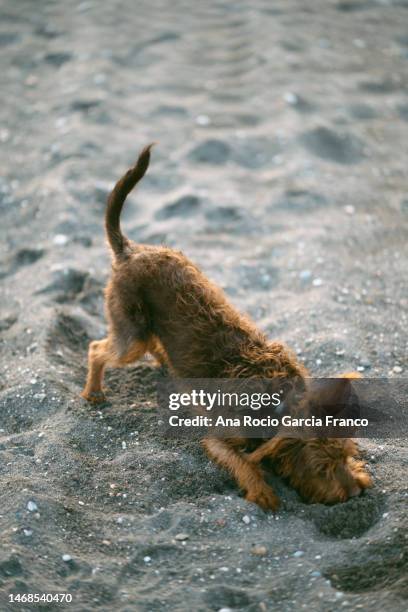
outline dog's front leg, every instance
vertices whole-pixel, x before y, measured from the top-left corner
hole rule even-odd
[[[249,454],[247,456],[248,461],[253,464],[259,464],[263,459],[268,458],[273,458],[281,442],[281,438],[276,437],[270,439],[263,443],[255,450]]]
[[[241,454],[226,440],[210,437],[202,439],[202,444],[210,458],[219,465],[228,470],[238,484],[240,488],[246,492],[245,499],[258,505],[265,510],[276,510],[279,505],[279,499],[276,495],[271,487],[267,485],[263,477],[261,469],[256,465],[251,463]]]

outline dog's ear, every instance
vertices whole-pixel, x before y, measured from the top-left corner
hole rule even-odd
[[[353,371],[345,373],[344,373],[339,376],[338,378],[340,378],[345,379],[343,378],[350,379],[362,379],[363,377],[361,373]]]
[[[349,395],[351,386],[348,378],[339,378],[337,379],[329,379],[323,386],[318,395],[318,404],[322,407],[332,407],[342,405]]]
[[[351,381],[354,378],[361,378],[358,374],[356,376],[347,374],[340,378],[313,380],[308,391],[309,407],[314,416],[321,416],[324,414],[335,416],[349,406],[354,403],[356,397],[353,391]]]

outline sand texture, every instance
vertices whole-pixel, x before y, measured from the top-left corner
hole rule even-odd
[[[0,7],[0,145],[1,276],[0,481],[0,611],[56,610],[126,612],[243,610],[251,612],[313,610],[401,611],[407,609],[408,585],[407,552],[407,444],[405,440],[364,440],[362,446],[376,485],[362,497],[331,507],[304,504],[282,481],[270,476],[282,499],[282,509],[273,516],[244,501],[229,477],[207,460],[195,440],[172,441],[158,434],[155,388],[160,374],[149,361],[107,375],[108,401],[102,409],[87,407],[78,396],[85,379],[87,343],[104,335],[103,290],[111,266],[103,235],[103,210],[110,187],[148,142],[158,141],[147,177],[130,198],[122,219],[127,235],[136,240],[180,248],[272,337],[287,342],[316,376],[332,375],[358,368],[366,376],[405,376],[407,371],[408,85],[408,2],[404,0],[236,0],[133,0],[86,1],[2,0]],[[9,593],[72,593],[72,605],[8,604]]]

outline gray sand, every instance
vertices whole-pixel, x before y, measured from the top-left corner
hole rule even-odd
[[[128,236],[141,241],[170,244],[184,251],[273,337],[287,341],[316,376],[331,375],[358,368],[367,376],[406,376],[407,341],[408,2],[403,0],[351,1],[315,0],[170,2],[165,0],[55,1],[2,0],[0,17],[1,77],[0,138],[2,145],[0,196],[2,241],[1,352],[0,482],[1,486],[0,610],[211,611],[226,609],[251,611],[338,610],[397,611],[407,608],[407,442],[368,440],[361,443],[376,485],[364,497],[331,507],[304,504],[285,484],[272,477],[284,504],[275,517],[244,501],[231,480],[205,458],[195,441],[171,442],[157,434],[156,382],[161,374],[148,362],[108,374],[109,401],[102,410],[90,409],[77,397],[85,378],[87,342],[105,335],[102,290],[110,268],[103,233],[103,212],[107,191],[147,142],[159,140],[148,176],[130,199],[123,220]],[[9,593],[72,592],[72,605],[8,604]],[[263,555],[252,554],[253,545],[264,546]]]

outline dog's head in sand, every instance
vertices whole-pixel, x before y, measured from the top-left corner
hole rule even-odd
[[[352,497],[358,496],[365,489],[372,485],[371,477],[365,469],[364,462],[358,458],[358,446],[352,439],[328,437],[320,438],[304,436],[301,430],[293,438],[281,433],[251,454],[251,460],[272,459],[274,471],[295,488],[304,500],[310,503],[332,504],[346,501]],[[358,377],[349,373],[342,378],[327,380],[322,383],[313,381],[303,398],[297,412],[303,416],[313,415],[320,418],[325,415],[340,416],[339,411],[345,411],[350,417],[356,407],[357,398],[350,384],[350,378]]]
[[[276,440],[275,446],[271,453],[274,464],[274,468],[278,474],[287,479],[291,486],[296,489],[303,499],[311,503],[318,503],[331,504],[346,501],[350,498],[358,495],[366,488],[372,485],[371,476],[365,471],[364,463],[356,458],[358,452],[356,443],[349,439],[320,439],[302,440],[295,438],[281,438]]]

